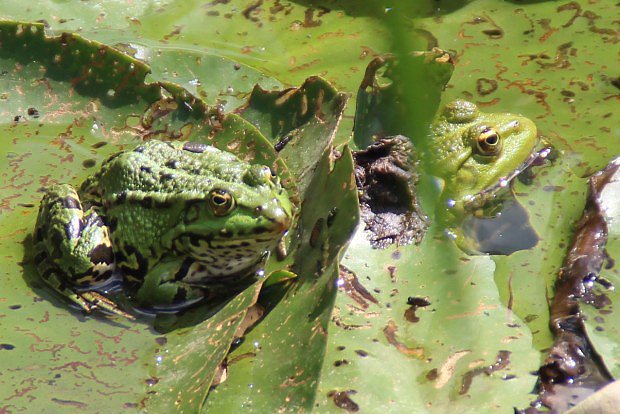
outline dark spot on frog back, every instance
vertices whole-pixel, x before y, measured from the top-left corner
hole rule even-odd
[[[165,167],[173,169],[177,169],[179,167],[179,163],[178,160],[169,160],[165,163]]]
[[[168,181],[173,180],[175,176],[173,174],[169,173],[160,172],[160,179],[163,181]]]
[[[183,150],[188,151],[194,153],[202,153],[207,150],[208,146],[204,144],[192,142],[185,142],[183,146]]]
[[[127,192],[125,191],[118,193],[115,198],[116,203],[121,204],[125,203],[127,199]]]
[[[59,200],[61,204],[64,208],[71,209],[77,209],[81,210],[81,206],[79,201],[73,197],[69,196],[65,197],[64,197]]]

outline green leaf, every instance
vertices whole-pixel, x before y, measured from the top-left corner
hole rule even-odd
[[[243,320],[248,308],[255,304],[262,282],[254,284],[237,295],[221,309],[207,320],[192,327],[177,329],[166,335],[166,341],[155,353],[156,368],[149,384],[154,384],[145,405],[145,409],[163,412],[196,413],[202,405],[219,366],[226,356],[237,331]]]
[[[306,80],[300,88],[293,88],[283,91],[268,92],[259,87],[255,88],[246,106],[239,111],[242,117],[256,126],[272,143],[294,175],[299,191],[303,192],[311,180],[322,155],[332,144],[346,104],[347,96],[336,91],[334,87],[321,78],[313,77]]]

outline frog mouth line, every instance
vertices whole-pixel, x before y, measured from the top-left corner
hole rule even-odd
[[[223,248],[233,248],[252,249],[252,246],[269,244],[273,243],[275,244],[273,235],[278,233],[264,233],[256,235],[249,235],[246,237],[232,237],[230,238],[214,236],[213,234],[201,236],[191,233],[185,233],[180,236],[179,240],[187,239],[191,245],[198,248],[202,248],[206,245],[206,249],[215,250]]]
[[[464,201],[464,208],[469,211],[472,211],[482,207],[491,199],[495,197],[501,191],[507,188],[513,180],[529,167],[547,158],[551,152],[552,146],[547,145],[539,150],[534,149],[527,159],[519,165],[519,167],[514,170],[509,174],[499,179],[498,183],[471,196]]]

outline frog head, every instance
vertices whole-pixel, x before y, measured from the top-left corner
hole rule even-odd
[[[204,189],[202,196],[186,201],[182,215],[182,222],[178,224],[174,231],[178,235],[176,243],[180,250],[197,260],[205,264],[211,276],[229,276],[243,272],[259,263],[266,252],[272,251],[291,224],[293,208],[285,190],[277,178],[267,166],[252,165],[239,162],[236,166],[235,178],[228,176],[223,180],[214,175],[205,180],[208,187]]]
[[[82,187],[82,196],[102,204],[111,227],[112,237],[116,255],[123,258],[124,268],[138,268],[144,273],[150,266],[141,265],[137,257],[147,258],[154,263],[167,256],[191,257],[203,267],[197,271],[216,277],[234,275],[248,270],[260,263],[265,254],[276,246],[292,222],[293,206],[278,178],[268,166],[247,163],[230,153],[205,144],[188,142],[167,142],[151,140],[133,150],[116,154],[106,161],[99,172],[85,182]]]
[[[535,124],[525,117],[508,113],[487,114],[480,111],[475,104],[462,100],[455,100],[445,106],[432,124],[428,145],[430,157],[429,164],[431,173],[444,180],[444,185],[441,198],[440,220],[449,226],[457,226],[464,217],[493,197],[497,190],[507,186],[508,182],[518,174],[521,166],[532,154],[537,142],[537,130]]]

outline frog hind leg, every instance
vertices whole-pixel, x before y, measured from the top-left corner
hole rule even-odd
[[[91,312],[95,308],[103,309],[126,317],[131,317],[116,307],[114,303],[97,292],[87,291],[88,287],[106,283],[114,274],[115,268],[114,255],[109,236],[109,230],[93,207],[84,212],[78,195],[72,186],[63,184],[52,186],[42,199],[34,234],[35,255],[34,260],[43,280],[51,287],[87,312]]]
[[[135,283],[135,293],[134,297],[140,306],[153,309],[179,310],[190,306],[210,296],[210,289],[203,285],[187,282],[202,271],[199,263],[190,258],[164,257],[152,267],[140,283]]]

